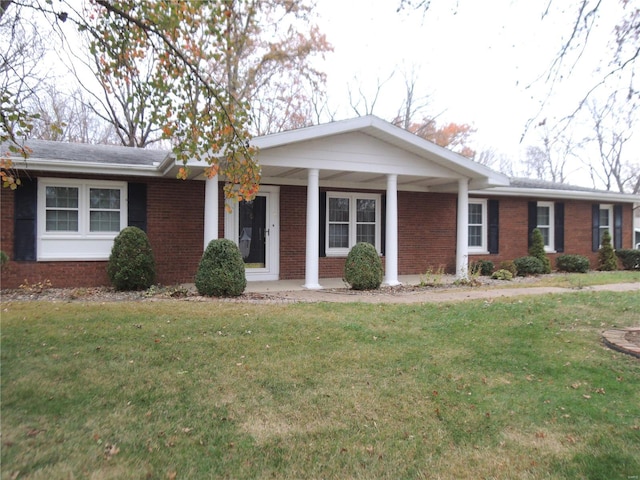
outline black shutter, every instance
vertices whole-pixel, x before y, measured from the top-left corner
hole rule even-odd
[[[488,200],[488,249],[491,254],[499,254],[499,201],[494,199],[495,200]]]
[[[622,205],[617,204],[613,206],[614,214],[614,235],[613,233],[614,241],[614,249],[622,249],[622,223],[623,225],[622,218]]]
[[[326,257],[326,224],[327,202],[327,196],[326,192],[320,192],[319,195],[319,257]]]
[[[36,230],[37,208],[37,183],[36,179],[21,179],[21,185],[15,190],[14,197],[14,245],[13,260],[20,261],[36,261]]]
[[[386,250],[386,195],[383,194],[381,197],[381,253],[384,257]]]
[[[147,185],[143,183],[128,183],[128,225],[137,227],[146,232],[147,232]]]
[[[564,251],[564,203],[555,203],[554,210],[554,243],[555,251],[559,253],[563,253]]]
[[[599,204],[593,204],[592,207],[592,252],[598,252],[600,245],[600,208]]]
[[[530,248],[532,244],[532,233],[535,228],[537,228],[537,201],[532,201],[528,203],[528,230],[527,234],[528,238],[528,248]]]

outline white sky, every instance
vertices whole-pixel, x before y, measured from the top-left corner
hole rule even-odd
[[[555,13],[542,20],[542,11],[549,1],[519,0],[493,0],[486,2],[475,0],[433,0],[429,11],[423,16],[421,11],[407,10],[397,13],[399,0],[317,0],[320,29],[334,46],[335,51],[327,55],[325,70],[328,74],[329,103],[339,110],[338,118],[354,117],[356,113],[349,107],[348,84],[355,92],[359,84],[372,99],[377,85],[396,72],[392,79],[382,87],[380,98],[372,113],[389,121],[395,114],[404,99],[404,72],[417,71],[419,86],[423,94],[430,94],[430,114],[442,113],[440,119],[457,123],[469,123],[477,129],[472,146],[478,151],[489,148],[517,157],[524,146],[535,142],[537,135],[533,130],[523,144],[519,144],[527,121],[538,114],[541,101],[549,91],[548,85],[535,80],[544,74],[561,45],[562,37],[570,32],[573,11]],[[540,119],[570,113],[580,98],[593,84],[592,70],[597,62],[584,57],[578,69],[559,87],[546,112]],[[599,19],[600,31],[606,35],[590,39],[590,53],[592,59],[603,58],[602,51],[619,15],[619,1],[605,2],[613,20]],[[564,9],[567,0],[560,0],[551,4]]]

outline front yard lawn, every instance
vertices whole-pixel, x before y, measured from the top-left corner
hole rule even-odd
[[[1,335],[2,479],[13,479],[322,478],[329,479],[475,478],[530,479],[627,479],[640,477],[640,361],[602,346],[602,330],[640,324],[640,297],[637,293],[579,292],[569,294],[438,305],[310,304],[277,305],[185,300],[122,302],[3,302]]]

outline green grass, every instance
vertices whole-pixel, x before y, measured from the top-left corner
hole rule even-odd
[[[571,288],[581,288],[595,285],[599,285],[621,283],[635,283],[640,282],[640,271],[620,271],[591,271],[585,274],[581,273],[558,273],[551,275],[541,275],[537,277],[537,281],[531,286],[549,286]]]
[[[640,361],[602,347],[600,335],[607,328],[639,324],[640,298],[636,293],[579,293],[436,305],[305,304],[275,305],[170,300],[121,303],[89,303],[5,302],[2,306],[2,478],[55,479],[229,478],[424,479],[492,478],[513,479],[628,479],[640,476]]]

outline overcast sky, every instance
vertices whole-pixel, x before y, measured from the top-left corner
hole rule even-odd
[[[396,72],[382,89],[380,99],[373,113],[385,119],[392,118],[402,103],[404,74],[417,71],[421,92],[432,95],[430,113],[441,114],[441,120],[472,124],[477,130],[473,146],[478,150],[490,147],[513,156],[526,144],[536,141],[537,132],[530,131],[524,144],[519,143],[528,120],[539,115],[540,106],[550,88],[543,78],[562,43],[563,37],[569,34],[574,13],[557,11],[542,19],[542,10],[549,2],[525,0],[493,0],[489,2],[474,0],[432,0],[430,10],[424,14],[412,10],[397,12],[399,0],[318,0],[319,25],[336,50],[326,60],[330,104],[339,109],[339,118],[354,117],[356,112],[349,108],[348,85],[353,89],[359,86],[372,97],[378,84]],[[619,2],[610,1],[604,10],[585,56],[569,78],[557,86],[553,97],[547,100],[545,112],[537,121],[547,118],[549,122],[572,111],[577,102],[593,83],[593,71],[601,57],[619,13]],[[551,4],[563,9],[568,3],[563,0]]]

